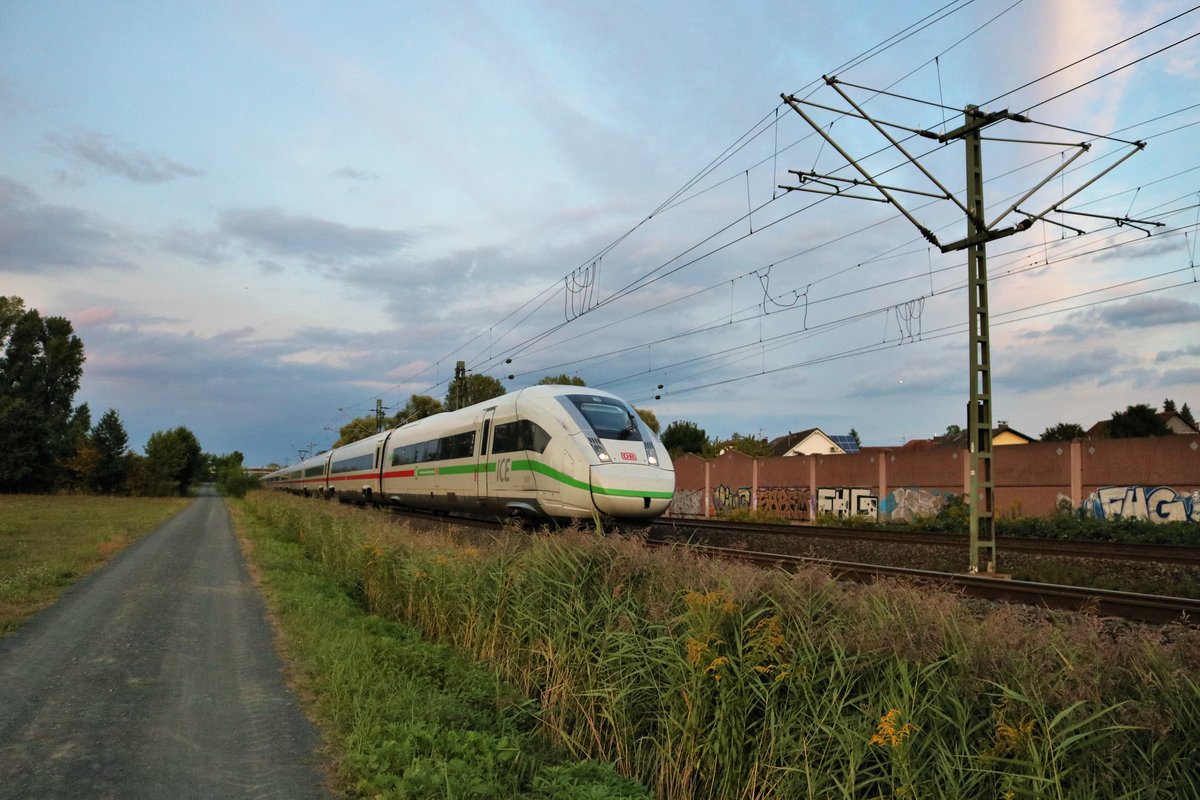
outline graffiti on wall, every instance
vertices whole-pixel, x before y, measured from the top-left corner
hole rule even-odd
[[[1144,519],[1157,523],[1176,522],[1200,522],[1200,489],[1181,494],[1169,487],[1112,486],[1099,489],[1083,501],[1081,509],[1084,513],[1099,519],[1123,518]]]
[[[916,519],[936,517],[945,507],[952,494],[934,490],[910,488],[897,488],[880,502],[879,511],[886,518],[896,521],[910,522]]]
[[[722,483],[713,489],[713,507],[715,512],[724,512],[742,509],[749,509],[751,504],[751,490],[748,486],[734,489]]]
[[[701,516],[703,512],[703,490],[676,489],[668,513],[683,516]]]
[[[858,488],[819,488],[817,495],[817,514],[839,517],[860,516],[876,519],[878,514],[879,499],[870,489]]]
[[[714,514],[746,509],[753,507],[760,513],[808,523],[818,514],[842,517],[859,516],[909,521],[921,517],[935,517],[945,506],[951,494],[928,489],[897,488],[881,500],[870,488],[828,487],[819,489],[815,499],[807,487],[784,486],[758,487],[756,497],[751,487],[733,487],[722,483],[713,489],[711,510]],[[703,490],[677,489],[668,513],[681,516],[700,516],[704,515]]]
[[[757,498],[757,510],[761,513],[785,517],[792,520],[809,521],[812,517],[811,494],[808,488],[792,487],[759,487]]]

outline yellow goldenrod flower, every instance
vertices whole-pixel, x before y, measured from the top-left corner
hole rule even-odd
[[[873,745],[897,748],[913,733],[919,729],[909,721],[897,728],[901,713],[900,709],[891,709],[881,717],[875,734],[870,738],[869,743]]]
[[[722,677],[720,673],[720,668],[728,665],[729,659],[724,656],[720,656],[713,659],[706,669],[706,673],[710,675],[714,681],[719,683]]]

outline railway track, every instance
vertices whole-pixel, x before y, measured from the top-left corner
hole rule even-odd
[[[869,583],[881,578],[897,578],[959,590],[966,597],[1093,614],[1156,624],[1200,624],[1200,599],[1172,597],[927,570],[862,563],[692,543],[679,539],[687,531],[736,534],[750,531],[783,534],[856,541],[878,541],[896,544],[926,544],[958,547],[964,544],[961,536],[893,531],[862,531],[795,526],[733,525],[724,522],[660,520],[656,523],[624,532],[646,534],[645,545],[655,547],[682,547],[711,556],[782,568],[817,565],[827,569],[835,579]],[[1123,551],[1132,551],[1126,560],[1153,561],[1190,565],[1200,563],[1194,548],[1155,545],[1152,558],[1136,553],[1141,547],[1108,543],[1090,543],[1021,539],[1005,539],[1007,549],[1018,550],[1018,545],[1029,545],[1022,552],[1096,558],[1120,559]],[[475,527],[496,531],[505,527],[502,521],[393,510],[395,516],[425,524]],[[1073,545],[1098,545],[1099,555]],[[672,540],[659,538],[666,527],[673,532]]]
[[[769,534],[857,543],[868,542],[896,546],[909,546],[913,545],[966,548],[966,534],[957,534],[785,525],[665,518],[651,525],[651,535],[669,533],[674,537],[687,536],[692,533],[726,535],[732,537],[751,534]],[[1171,545],[1115,543],[1004,537],[997,540],[1003,551],[1043,556],[1054,556],[1134,562],[1154,562],[1186,567],[1200,567],[1200,547]]]
[[[836,579],[870,582],[882,577],[900,578],[955,588],[968,597],[1022,604],[1061,610],[1080,611],[1156,624],[1180,623],[1197,624],[1200,620],[1200,600],[1022,581],[983,576],[844,562],[774,553],[768,553],[721,547],[650,540],[652,546],[678,546],[719,557],[784,568],[815,564],[827,568]]]

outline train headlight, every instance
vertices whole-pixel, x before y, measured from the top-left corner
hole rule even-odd
[[[646,440],[645,445],[647,460],[650,465],[657,466],[658,462],[656,450],[653,444]]]
[[[598,458],[603,463],[610,462],[611,458],[604,446],[597,437],[589,436],[587,440],[591,443]]]
[[[647,458],[648,463],[651,465],[658,466],[658,461],[656,455],[648,455]]]

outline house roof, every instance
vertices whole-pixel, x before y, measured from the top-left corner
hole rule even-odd
[[[768,442],[771,456],[783,456],[794,447],[802,442],[814,433],[819,431],[819,428],[812,428],[793,433],[791,432],[785,436],[778,437]]]
[[[813,436],[818,434],[838,448],[843,454],[850,453],[855,453],[859,451],[857,444],[851,435],[827,434],[819,428],[814,427],[794,433],[790,432],[785,436],[778,437],[768,442],[768,447],[772,456],[784,456]]]
[[[969,430],[964,429],[953,435],[945,435],[924,439],[911,439],[904,444],[902,449],[919,450],[926,450],[941,447],[951,447],[966,448],[969,444]],[[1009,433],[1021,438],[1028,442],[1038,441],[1035,437],[1031,437],[1005,424],[992,429],[993,442],[1000,433]]]

